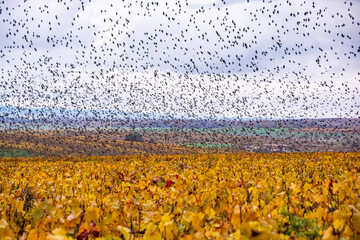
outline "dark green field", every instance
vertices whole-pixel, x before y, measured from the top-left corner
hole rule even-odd
[[[34,153],[31,152],[26,150],[20,149],[12,149],[0,148],[0,157],[31,157],[38,156],[38,154]]]

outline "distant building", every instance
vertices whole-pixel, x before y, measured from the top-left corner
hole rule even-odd
[[[247,146],[244,148],[248,151],[259,152],[263,153],[274,152],[292,152],[293,150],[289,145],[285,144],[260,144],[262,145],[251,146]]]
[[[140,142],[144,142],[144,141],[142,137],[142,135],[135,133],[131,133],[127,135],[126,134],[124,141]]]

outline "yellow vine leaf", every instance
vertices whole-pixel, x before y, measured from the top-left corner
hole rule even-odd
[[[328,228],[327,228],[322,237],[322,240],[333,240],[337,239],[337,237],[333,235],[333,227],[331,226]]]
[[[205,215],[204,213],[197,213],[193,215],[192,221],[192,225],[193,225],[195,230],[200,230],[200,229],[202,226],[203,219]]]
[[[354,213],[351,220],[352,221],[352,225],[356,233],[360,233],[360,211],[358,211]]]
[[[117,226],[117,230],[121,232],[122,236],[126,239],[124,240],[129,240],[131,235],[130,236],[131,231],[130,229],[122,226]]]
[[[14,239],[14,236],[12,232],[9,227],[9,225],[6,220],[2,218],[0,221],[0,236],[5,237],[3,238]]]
[[[240,206],[238,205],[237,204],[234,208],[233,214],[231,219],[231,223],[232,223],[235,229],[240,229],[241,222],[240,219]]]

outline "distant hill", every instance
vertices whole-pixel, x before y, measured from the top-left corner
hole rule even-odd
[[[198,147],[174,145],[175,144],[168,144],[144,142],[138,142],[118,140],[112,140],[93,135],[81,136],[66,134],[59,134],[49,131],[33,133],[26,133],[19,131],[11,131],[0,134],[0,157],[11,157],[15,156],[19,157],[28,156],[85,156],[97,155],[99,156],[106,155],[137,155],[160,154],[188,154],[211,153],[223,153],[224,151],[217,149],[205,149]]]
[[[280,127],[285,128],[310,128],[314,127],[327,128],[345,128],[360,127],[360,118],[355,118],[351,119],[345,118],[300,119],[279,119],[271,120],[258,118],[254,119],[215,118],[195,117],[191,117],[179,115],[169,115],[153,113],[131,113],[118,110],[87,110],[65,109],[46,109],[28,108],[8,106],[0,106],[0,125],[2,129],[34,129],[41,128],[49,129],[57,127],[64,128],[81,128],[85,127],[96,128],[140,127],[163,127],[186,128],[206,128],[229,127],[269,127],[276,128]]]

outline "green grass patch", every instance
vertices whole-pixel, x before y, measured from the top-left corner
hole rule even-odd
[[[16,149],[10,149],[0,148],[0,157],[34,157],[39,155],[37,154],[26,150]]]

